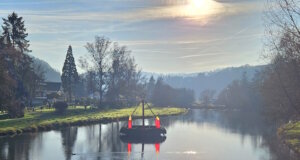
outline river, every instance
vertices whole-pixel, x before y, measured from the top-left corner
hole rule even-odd
[[[175,159],[182,160],[184,159],[209,160],[292,160],[297,159],[288,149],[280,144],[277,139],[273,128],[262,124],[258,118],[246,114],[244,115],[230,111],[196,110],[190,110],[187,114],[178,116],[166,117],[161,117],[161,123],[167,130],[167,137],[165,141],[160,144],[130,144],[122,142],[118,134],[120,128],[127,122],[114,122],[106,124],[100,124],[76,127],[69,127],[64,129],[33,133],[28,133],[11,137],[4,137],[0,138],[0,160],[9,160],[93,160],[116,159]],[[154,119],[147,119],[146,124],[153,123]],[[134,124],[140,124],[141,120],[134,120]]]

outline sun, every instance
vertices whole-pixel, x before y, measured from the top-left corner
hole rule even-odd
[[[201,9],[201,6],[202,8],[205,4],[205,0],[191,0],[190,3],[192,5],[196,8]]]
[[[221,5],[217,2],[213,0],[188,0],[186,5],[183,9],[183,14],[186,16],[191,17],[195,17],[193,18],[204,16],[213,14],[217,12],[219,12],[220,6]]]

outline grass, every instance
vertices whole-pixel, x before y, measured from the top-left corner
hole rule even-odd
[[[284,143],[288,145],[291,149],[300,154],[300,121],[297,122],[289,123],[283,126],[278,129],[278,133],[280,137],[284,142]]]
[[[50,130],[56,128],[73,125],[81,125],[97,123],[101,122],[105,123],[117,120],[126,119],[134,111],[135,107],[121,109],[93,110],[87,109],[85,111],[83,106],[77,106],[76,108],[72,107],[68,108],[65,114],[61,115],[56,113],[54,109],[49,109],[37,110],[34,112],[25,112],[25,116],[22,118],[10,119],[0,120],[0,135],[3,136],[8,135],[12,135],[18,133],[28,132],[32,132],[40,130]],[[172,115],[176,115],[187,112],[185,109],[177,108],[153,108],[153,112],[161,116]],[[137,109],[137,110],[133,116],[140,117],[142,112],[141,107]],[[145,109],[145,116],[149,117],[153,116],[149,109]]]

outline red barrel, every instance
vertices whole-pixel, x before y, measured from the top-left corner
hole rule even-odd
[[[155,120],[155,124],[156,128],[160,128],[160,120],[158,116],[157,116]]]
[[[131,116],[129,116],[128,125],[128,129],[131,129],[132,127],[132,120]]]

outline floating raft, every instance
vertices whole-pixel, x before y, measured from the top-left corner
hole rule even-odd
[[[136,137],[151,137],[162,136],[166,134],[166,129],[162,127],[158,128],[157,128],[154,126],[147,126],[137,125],[135,126],[131,126],[133,127],[129,129],[128,127],[122,127],[120,131],[120,135],[124,135]]]
[[[142,101],[142,125],[132,125],[132,121],[131,116],[129,118],[128,125],[124,126],[120,129],[120,137],[123,142],[134,143],[147,143],[151,144],[156,143],[161,143],[166,140],[166,136],[165,135],[167,132],[165,128],[160,126],[160,121],[157,115],[155,122],[156,125],[154,126],[146,126],[144,120],[145,122],[144,113],[144,101]],[[152,113],[155,115],[149,106],[148,106]],[[136,109],[135,109],[131,115],[134,113]]]

